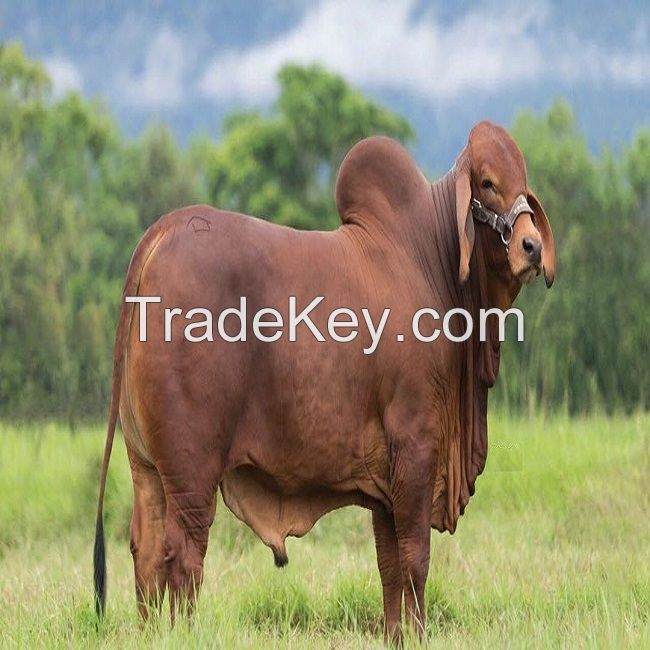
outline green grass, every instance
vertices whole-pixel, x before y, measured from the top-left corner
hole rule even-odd
[[[99,427],[73,434],[54,425],[21,428],[0,424],[0,643],[5,646],[89,647],[199,647],[380,648],[382,610],[369,513],[352,507],[329,515],[303,540],[288,540],[290,563],[284,570],[274,569],[272,555],[220,502],[207,556],[205,580],[196,618],[190,627],[183,623],[171,630],[166,613],[142,631],[135,612],[131,561],[128,546],[131,487],[123,442],[116,440],[108,486],[106,514],[109,584],[107,617],[98,629],[92,608],[91,564],[93,524],[103,433]],[[427,595],[428,625],[427,647],[560,647],[583,648],[650,646],[650,415],[632,417],[536,420],[492,416],[489,463],[454,537],[432,532],[432,557]]]

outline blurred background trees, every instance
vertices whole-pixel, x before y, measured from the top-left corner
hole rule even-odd
[[[526,157],[530,184],[543,201],[553,227],[558,253],[558,284],[546,292],[542,282],[522,292],[517,305],[526,313],[526,344],[506,346],[502,396],[515,406],[563,405],[571,412],[602,406],[611,409],[649,406],[650,376],[647,362],[650,344],[650,205],[647,200],[650,187],[650,130],[641,130],[617,158],[606,148],[598,157],[589,153],[584,137],[578,132],[570,107],[558,101],[543,118],[522,113],[511,129]]]
[[[328,73],[319,66],[303,67],[288,65],[279,72],[280,91],[275,113],[269,117],[243,112],[234,113],[224,122],[224,138],[219,145],[204,147],[209,200],[215,206],[269,218],[283,224],[301,228],[333,229],[339,222],[332,198],[332,189],[340,162],[353,144],[371,134],[382,133],[406,142],[413,138],[411,127],[404,119],[364,97],[345,83],[341,77]]]
[[[26,58],[18,44],[0,46],[0,417],[55,417],[70,420],[104,416],[108,401],[114,330],[123,280],[131,253],[144,229],[163,213],[184,204],[205,202],[302,228],[334,229],[338,222],[331,190],[340,161],[356,140],[379,132],[409,143],[415,136],[406,120],[365,97],[339,77],[317,67],[286,66],[279,74],[280,95],[271,114],[236,112],[225,121],[219,143],[203,135],[182,150],[165,124],[153,123],[138,140],[126,140],[104,107],[72,93],[55,102],[49,80],[41,65]],[[648,406],[650,381],[650,167],[650,130],[641,130],[623,152],[592,154],[577,128],[570,107],[559,101],[543,116],[522,113],[511,129],[526,156],[531,185],[542,199],[553,224],[558,248],[558,283],[547,293],[540,282],[522,293],[518,304],[526,313],[526,343],[506,345],[495,399],[513,409],[562,407],[572,412],[601,407],[624,410]]]

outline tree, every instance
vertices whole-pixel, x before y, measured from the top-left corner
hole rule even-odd
[[[193,167],[191,158],[182,153],[173,136],[165,125],[153,122],[138,141],[126,145],[119,159],[120,168],[112,170],[110,190],[113,193],[136,208],[141,226],[144,230],[160,216],[174,209],[188,204],[201,202],[207,199],[200,185],[197,170]]]
[[[0,48],[0,123],[6,126],[0,133],[0,186],[2,193],[0,224],[3,230],[3,245],[0,250],[0,413],[19,415],[46,413],[73,418],[81,412],[95,413],[105,405],[113,323],[112,312],[118,301],[122,274],[139,232],[132,208],[106,195],[104,170],[108,160],[120,155],[119,135],[110,117],[100,105],[87,103],[73,92],[58,102],[52,100],[49,80],[41,66],[26,59],[19,46],[10,45]],[[80,326],[93,313],[92,327]]]
[[[500,396],[515,406],[564,404],[570,411],[585,410],[598,406],[631,408],[648,403],[650,380],[648,365],[638,351],[650,348],[650,325],[648,307],[650,303],[650,268],[646,252],[650,244],[647,218],[641,209],[650,184],[642,171],[646,144],[641,133],[619,163],[606,150],[597,158],[590,153],[584,138],[577,130],[571,109],[563,102],[558,102],[541,118],[525,112],[516,120],[513,132],[526,157],[530,184],[543,201],[554,231],[558,256],[558,281],[548,293],[542,286],[523,289],[518,303],[526,314],[526,345],[513,343],[504,350],[503,385]]]
[[[278,74],[280,90],[274,113],[268,117],[253,113],[234,112],[224,123],[224,138],[208,161],[207,175],[210,198],[214,205],[263,217],[288,225],[305,228],[332,228],[339,222],[333,207],[332,192],[336,172],[345,154],[354,143],[370,135],[382,133],[406,142],[413,138],[412,129],[404,119],[364,97],[360,92],[352,88],[339,76],[328,72],[319,66],[302,67],[288,64]]]

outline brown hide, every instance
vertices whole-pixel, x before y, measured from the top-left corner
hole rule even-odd
[[[160,295],[163,303],[148,308],[148,342],[139,343],[136,311],[124,374],[121,415],[130,445],[164,473],[168,462],[175,472],[196,473],[196,463],[215,464],[215,460],[201,457],[199,449],[221,449],[224,466],[206,473],[220,476],[225,503],[283,558],[286,535],[303,536],[324,513],[343,505],[379,501],[391,509],[388,449],[392,432],[386,430],[384,414],[388,408],[402,408],[395,393],[408,384],[408,408],[426,413],[427,425],[422,433],[436,450],[430,471],[434,480],[431,526],[453,532],[486,461],[486,388],[494,382],[498,365],[498,342],[489,354],[474,336],[466,343],[422,343],[409,336],[411,315],[421,307],[432,306],[442,315],[450,307],[464,307],[478,319],[478,307],[488,305],[487,272],[480,254],[474,257],[470,283],[461,288],[450,271],[458,267],[458,243],[455,225],[453,177],[447,175],[432,187],[400,145],[390,139],[374,138],[358,144],[344,161],[336,187],[337,204],[345,227],[334,233],[299,232],[202,206],[186,208],[164,218],[167,232],[142,271],[138,295]],[[377,321],[384,307],[392,308],[387,331],[374,355],[363,355],[361,334],[351,343],[317,342],[304,327],[295,342],[258,343],[249,330],[247,343],[210,342],[190,343],[182,340],[182,328],[173,329],[174,341],[163,343],[162,307],[206,307],[216,313],[238,304],[243,295],[254,308],[276,307],[288,321],[287,296],[296,295],[299,310],[320,294],[326,297],[311,317],[322,332],[328,331],[322,314],[343,305],[357,312],[368,306]],[[181,439],[189,457],[181,468],[176,453],[166,456],[167,441],[151,439],[149,431],[162,431]],[[186,426],[201,411],[201,426]],[[400,367],[410,359],[406,379],[401,376]],[[399,344],[393,331],[406,334],[406,341]],[[206,229],[194,230],[198,218]]]
[[[343,224],[335,232],[303,232],[204,206],[185,207],[161,218],[143,237],[130,267],[124,294],[162,297],[162,303],[148,306],[148,342],[138,342],[139,310],[123,307],[116,341],[115,380],[120,396],[120,414],[137,491],[132,536],[138,594],[149,594],[169,583],[172,595],[188,574],[199,584],[216,491],[220,485],[226,505],[272,549],[278,565],[286,562],[285,537],[303,535],[328,511],[352,503],[372,509],[389,629],[399,617],[395,594],[404,590],[408,611],[422,624],[424,614],[407,593],[411,584],[421,601],[428,564],[429,527],[453,533],[485,464],[487,449],[487,392],[497,378],[500,346],[495,328],[488,327],[488,342],[478,341],[479,308],[509,307],[522,284],[507,272],[507,256],[497,234],[481,224],[464,251],[470,269],[459,277],[459,223],[456,204],[467,204],[469,193],[457,193],[457,172],[451,171],[433,185],[426,180],[404,148],[388,138],[376,137],[357,143],[342,163],[336,186],[336,203]],[[190,343],[183,338],[184,317],[173,320],[171,343],[163,341],[164,307],[207,308],[216,316],[226,308],[238,307],[241,295],[248,297],[247,341]],[[413,313],[428,306],[443,314],[454,306],[466,309],[474,319],[474,334],[464,343],[454,343],[441,336],[431,344],[417,341],[410,330]],[[319,295],[325,299],[310,315],[327,340],[321,343],[301,324],[295,343],[288,338],[288,296],[296,296],[299,312]],[[284,316],[284,335],[273,344],[256,340],[250,326],[253,313],[263,307],[275,308]],[[359,316],[359,336],[349,343],[331,341],[326,324],[330,310],[347,306]],[[385,307],[392,310],[375,353],[362,354],[371,341],[360,310],[366,307],[376,325]],[[391,593],[396,565],[404,581]],[[390,544],[400,551],[399,566],[391,555]],[[147,521],[148,511],[161,513]]]

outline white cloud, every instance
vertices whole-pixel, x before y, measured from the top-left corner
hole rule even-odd
[[[550,7],[544,2],[514,2],[496,7],[478,6],[448,23],[442,23],[431,10],[414,17],[416,0],[321,0],[294,28],[270,41],[244,50],[232,50],[218,54],[208,62],[197,84],[199,93],[218,102],[237,100],[246,103],[265,103],[276,93],[275,74],[287,62],[308,63],[317,62],[340,73],[351,82],[367,88],[406,90],[432,100],[456,98],[466,91],[494,93],[508,86],[545,79],[572,83],[580,78],[588,82],[611,82],[636,86],[650,84],[650,56],[645,39],[632,38],[627,49],[609,50],[594,42],[582,41],[564,27],[552,28]]]
[[[650,54],[642,51],[635,52],[625,52],[613,53],[607,62],[606,69],[609,75],[613,80],[633,86],[641,87],[650,85]]]
[[[143,109],[174,108],[179,104],[184,93],[184,78],[188,63],[182,37],[168,27],[163,25],[152,39],[147,50],[142,71],[137,74],[129,72],[118,75],[116,90],[121,102],[134,107]]]
[[[480,90],[506,84],[537,74],[544,62],[539,46],[529,35],[544,17],[544,9],[534,5],[524,11],[505,8],[495,14],[484,8],[472,10],[448,25],[442,25],[431,12],[413,20],[414,0],[325,0],[308,12],[294,29],[267,43],[242,51],[233,51],[217,55],[208,65],[199,82],[199,89],[204,95],[220,100],[266,101],[275,91],[275,73],[288,60],[303,63],[317,62],[344,75],[349,81],[366,86],[407,89],[430,98],[454,96],[466,88]]]
[[[77,91],[81,91],[82,87],[82,76],[77,66],[68,59],[64,57],[56,56],[52,56],[44,60],[44,65],[52,81],[53,94],[57,98],[72,90]]]
[[[613,83],[635,87],[641,87],[650,85],[650,53],[636,47],[629,50],[606,50],[593,43],[584,43],[566,53],[558,55],[556,68],[561,79],[570,82],[581,81],[596,84]]]

